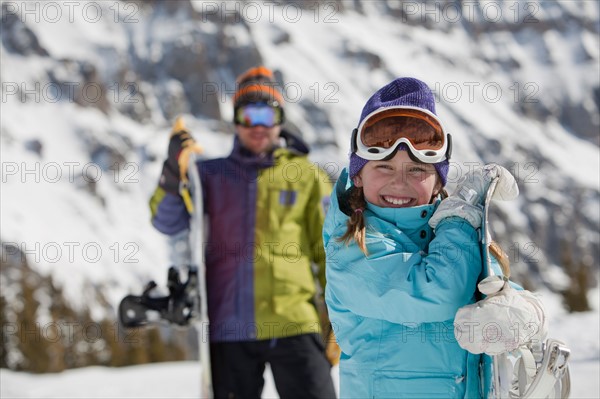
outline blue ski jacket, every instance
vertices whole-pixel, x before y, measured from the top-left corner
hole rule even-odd
[[[325,295],[330,319],[342,351],[340,362],[340,397],[348,398],[481,398],[479,371],[480,356],[471,354],[459,347],[454,335],[453,321],[458,308],[475,301],[476,284],[483,268],[477,230],[461,218],[449,218],[439,223],[435,235],[427,223],[440,202],[435,204],[402,209],[377,207],[369,203],[363,214],[366,218],[367,231],[366,240],[368,255],[364,255],[353,240],[348,245],[338,240],[346,230],[347,215],[341,210],[348,209],[343,195],[349,187],[347,171],[344,171],[336,185],[324,226],[327,286]]]
[[[233,150],[228,157],[197,162],[203,189],[204,210],[207,218],[205,246],[208,315],[210,322],[210,341],[249,341],[278,338],[320,332],[320,319],[314,303],[317,279],[325,286],[325,257],[322,239],[322,227],[331,191],[330,179],[325,172],[307,159],[308,147],[298,138],[282,130],[281,136],[286,139],[286,145],[275,149],[269,156],[259,157],[244,149],[236,137]],[[159,231],[174,237],[189,228],[189,217],[181,196],[168,193],[158,187],[151,201],[152,223]]]

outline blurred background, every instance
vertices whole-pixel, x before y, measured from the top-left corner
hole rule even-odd
[[[151,227],[148,203],[166,154],[170,126],[179,114],[211,158],[228,154],[233,141],[232,104],[236,75],[261,63],[274,70],[286,100],[287,128],[302,135],[312,148],[311,158],[335,179],[347,162],[350,134],[369,95],[396,77],[411,76],[427,82],[436,94],[438,114],[455,140],[449,188],[474,164],[497,162],[515,174],[522,193],[515,202],[495,204],[491,212],[495,236],[509,254],[515,281],[545,297],[557,331],[584,355],[580,360],[587,370],[598,370],[598,286],[600,255],[600,9],[598,1],[272,1],[2,1],[1,32],[1,216],[0,321],[2,325],[0,367],[15,371],[54,372],[91,365],[114,366],[196,359],[192,332],[165,327],[126,332],[116,322],[116,305],[126,293],[139,293],[150,278],[164,285],[169,258],[166,239]]]

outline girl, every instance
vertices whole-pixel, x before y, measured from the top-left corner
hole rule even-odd
[[[462,349],[456,342],[453,323],[457,309],[475,301],[476,284],[483,269],[477,231],[481,223],[481,201],[492,177],[506,178],[508,171],[496,165],[473,171],[459,182],[456,195],[448,197],[444,190],[451,150],[451,139],[436,116],[433,94],[426,84],[414,78],[401,78],[393,81],[374,94],[363,109],[358,127],[352,134],[350,165],[338,179],[324,227],[324,240],[327,258],[326,272],[327,276],[326,297],[330,318],[342,351],[340,363],[340,396],[362,398],[449,398],[480,397],[479,357]]]

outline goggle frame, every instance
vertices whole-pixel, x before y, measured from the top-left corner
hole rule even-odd
[[[239,106],[234,109],[234,124],[243,126],[248,128],[258,126],[263,126],[270,128],[283,124],[284,118],[283,109],[280,107],[271,105],[267,103],[250,103]],[[263,110],[272,110],[272,115],[267,115]],[[249,110],[251,114],[246,114]],[[250,120],[246,119],[250,116]],[[270,117],[270,120],[265,118]]]
[[[353,130],[351,141],[351,152],[366,160],[385,160],[391,158],[396,151],[399,145],[403,142],[408,148],[412,158],[416,158],[420,162],[431,164],[437,163],[450,159],[452,150],[452,138],[436,115],[426,109],[408,106],[379,108],[366,116],[358,127]],[[409,138],[403,137],[399,137],[389,148],[379,147],[369,147],[363,144],[360,133],[364,132],[366,125],[374,117],[379,114],[384,112],[388,113],[394,110],[399,110],[398,116],[407,116],[402,114],[402,111],[419,112],[432,119],[437,123],[443,135],[443,145],[438,149],[426,148],[417,150]],[[426,118],[419,118],[426,121]],[[386,119],[386,116],[380,120]]]

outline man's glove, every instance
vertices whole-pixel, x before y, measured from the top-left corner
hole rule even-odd
[[[459,217],[468,221],[475,228],[481,227],[483,206],[486,194],[491,182],[494,178],[498,177],[498,181],[492,198],[502,200],[511,200],[517,197],[519,192],[518,187],[514,178],[510,172],[502,166],[495,164],[487,164],[483,168],[479,167],[471,171],[461,178],[454,193],[442,201],[428,223],[434,230],[442,219],[450,217]]]
[[[334,334],[333,330],[332,328],[326,339],[325,346],[325,355],[330,364],[334,366],[338,364],[340,359],[341,351]]]
[[[187,172],[189,157],[191,153],[201,154],[202,148],[194,139],[184,126],[182,117],[177,117],[171,133],[168,151],[168,156],[163,165],[161,176],[159,182],[159,186],[169,193],[176,194],[180,194],[180,182],[187,183]]]

